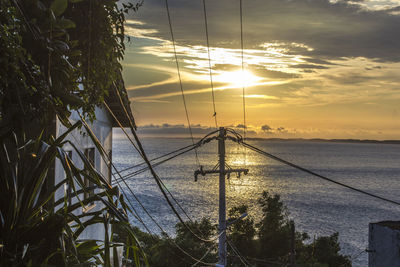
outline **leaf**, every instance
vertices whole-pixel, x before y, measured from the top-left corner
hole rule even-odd
[[[60,16],[66,9],[68,5],[68,0],[54,0],[50,7],[50,8],[56,16]]]
[[[76,26],[75,22],[71,20],[63,18],[61,19],[60,19],[56,22],[56,26],[62,29],[64,29],[75,28]]]

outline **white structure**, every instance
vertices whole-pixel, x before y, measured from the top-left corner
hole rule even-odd
[[[383,222],[371,223],[369,225],[369,250],[368,248],[369,256],[369,267],[400,267],[400,221],[381,221]]]
[[[96,148],[90,137],[83,128],[81,129],[75,129],[65,139],[72,143],[82,152],[83,152],[92,164],[104,177],[108,178],[108,182],[111,183],[111,167],[110,162],[105,162]],[[112,125],[111,115],[103,108],[96,108],[95,112],[96,116],[96,120],[89,125],[93,132],[102,144],[109,157],[112,155]],[[80,239],[89,239],[104,240],[104,228],[102,224],[88,226],[80,236]],[[80,159],[78,154],[70,144],[66,143],[63,148],[67,153],[70,158],[78,168],[83,168],[83,163]],[[60,161],[58,159],[55,164],[55,185],[62,181],[65,177],[64,169]],[[100,202],[95,202],[82,208],[82,212],[92,212],[100,209],[104,207]],[[64,188],[60,188],[55,195],[55,200],[62,199],[65,195],[69,195],[72,193],[65,183]],[[67,131],[67,128],[60,123],[57,119],[56,124],[56,136],[58,137]],[[80,120],[79,116],[76,111],[71,113],[70,120],[72,124]],[[99,189],[95,188],[83,195],[79,198],[86,198],[90,196],[91,192],[95,193],[99,193]],[[75,203],[79,200],[71,196],[69,200],[71,203]],[[87,187],[94,187],[87,179],[85,182]]]
[[[92,131],[104,148],[110,159],[112,158],[112,131],[113,127],[119,127],[119,122],[124,127],[135,126],[133,117],[130,108],[130,103],[125,89],[118,92],[110,90],[109,95],[105,101],[118,121],[116,121],[105,106],[96,107],[95,112],[96,120],[92,123],[87,122]],[[112,170],[110,161],[105,161],[87,133],[83,127],[80,129],[75,129],[64,138],[74,144],[77,149],[81,151],[92,164],[108,181],[111,185],[111,176]],[[87,239],[104,240],[105,234],[104,224],[100,223],[87,227],[78,238],[82,240]],[[71,144],[66,143],[62,148],[67,152],[69,157],[78,168],[83,168],[83,163],[76,151]],[[62,165],[60,161],[56,160],[54,168],[54,176],[50,178],[50,184],[57,184],[65,178],[65,173]],[[71,204],[78,202],[77,198],[72,196],[72,190],[66,186],[57,190],[54,199],[57,200],[63,198],[67,195]],[[81,208],[78,213],[94,212],[104,208],[104,204],[98,201]],[[55,125],[51,125],[50,129],[57,138],[68,130],[59,120],[55,120]],[[86,198],[94,193],[98,193],[100,189],[96,188],[89,180],[85,180],[85,185],[88,191],[78,197],[82,198]],[[69,118],[72,124],[80,120],[79,114],[74,110]],[[121,246],[119,251],[120,257],[122,252]]]

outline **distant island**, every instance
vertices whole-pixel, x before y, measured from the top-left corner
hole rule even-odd
[[[300,141],[313,142],[324,142],[345,143],[357,143],[386,144],[400,144],[400,140],[376,140],[362,139],[364,140],[358,139],[331,139],[313,138],[309,139],[301,138],[287,138],[289,139],[281,138],[246,138],[249,140],[254,140],[275,141],[283,141],[296,142]]]
[[[251,137],[246,137],[247,140],[271,141],[274,142],[280,141],[287,142],[321,142],[344,143],[356,143],[379,144],[400,144],[400,140],[380,140],[358,139],[334,139],[312,138],[309,139],[305,138],[273,138]],[[156,138],[177,139],[175,138],[184,139],[192,139],[186,136],[180,135],[142,135],[143,138]],[[196,136],[195,139],[204,137],[202,136]]]

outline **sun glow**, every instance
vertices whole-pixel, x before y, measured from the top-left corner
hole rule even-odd
[[[244,86],[244,87],[248,87],[256,85],[262,80],[262,78],[257,76],[252,73],[248,71],[244,71],[238,70],[237,71],[227,72],[223,72],[220,74],[215,76],[214,80],[218,82],[227,83],[231,86],[234,87],[240,88]]]

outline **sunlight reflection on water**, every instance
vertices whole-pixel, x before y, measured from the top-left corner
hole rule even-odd
[[[400,220],[398,207],[370,198],[315,178],[285,166],[247,150],[244,161],[244,150],[236,144],[227,141],[227,162],[233,168],[243,168],[245,162],[250,171],[248,175],[242,175],[239,179],[233,174],[227,182],[227,208],[243,204],[249,205],[249,216],[259,218],[257,201],[263,190],[281,195],[290,215],[295,220],[298,231],[307,231],[311,236],[332,234],[338,230],[343,254],[355,255],[367,247],[368,237],[368,223],[383,220]],[[335,143],[318,142],[249,141],[254,145],[283,158],[344,183],[393,199],[398,200],[400,169],[400,150],[398,145]],[[198,168],[195,163],[194,153],[188,153],[155,168],[157,172],[177,200],[194,219],[199,219],[205,216],[211,218],[216,224],[218,216],[218,175],[199,176],[198,182],[194,182],[193,172]],[[148,172],[127,180],[133,191],[164,228],[173,233],[177,220],[163,199],[162,195]],[[190,139],[164,139],[145,138],[142,142],[150,159],[190,144]],[[142,162],[126,139],[116,139],[113,145],[113,160],[119,170]],[[210,143],[199,149],[199,160],[206,170],[214,167],[218,159],[216,143]],[[354,262],[354,266],[366,266],[367,256],[365,253]],[[152,230],[160,232],[141,210],[140,215]]]

